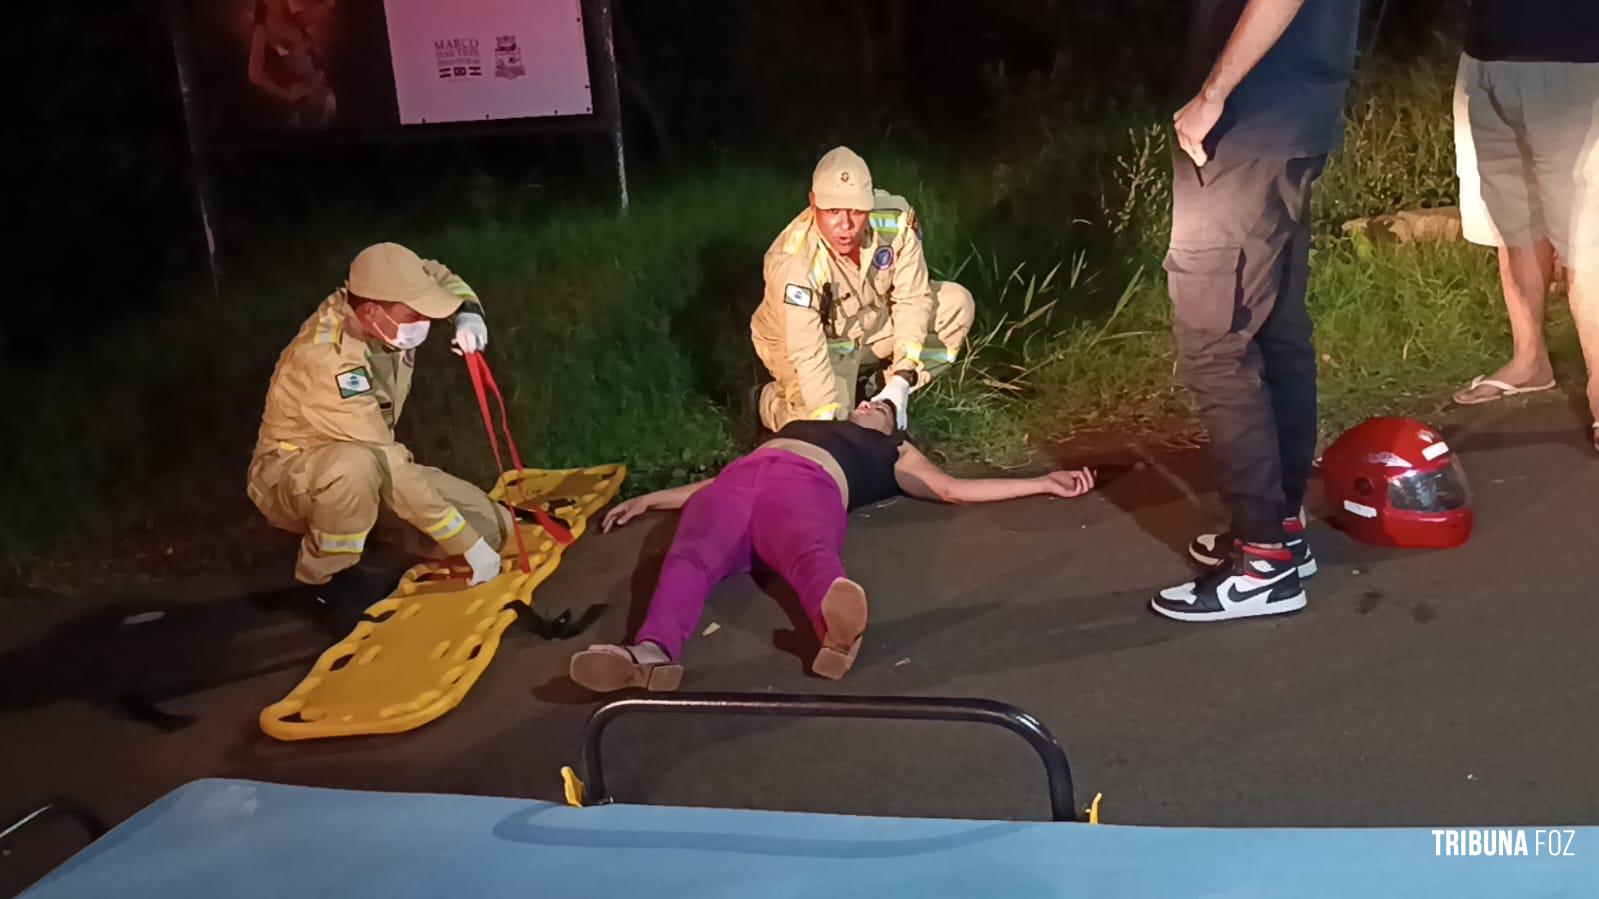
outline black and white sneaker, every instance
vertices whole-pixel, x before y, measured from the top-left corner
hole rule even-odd
[[[1228,530],[1220,533],[1203,534],[1195,538],[1189,546],[1188,553],[1194,561],[1208,568],[1230,566],[1232,553],[1238,542],[1235,536]],[[1302,580],[1315,576],[1319,570],[1316,558],[1304,538],[1305,526],[1302,520],[1297,518],[1284,519],[1285,546],[1292,554]]]
[[[1151,601],[1151,609],[1160,615],[1180,621],[1210,621],[1290,613],[1305,608],[1307,601],[1292,554],[1286,549],[1267,549],[1245,544],[1234,550],[1231,566],[1219,567],[1203,575],[1196,581],[1163,591]]]

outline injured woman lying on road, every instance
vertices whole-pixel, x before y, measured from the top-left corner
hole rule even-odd
[[[895,409],[890,401],[861,402],[846,421],[798,421],[789,423],[753,452],[729,464],[716,478],[635,498],[612,508],[602,523],[606,533],[650,510],[684,509],[642,626],[632,645],[596,645],[574,656],[569,666],[573,681],[601,693],[636,686],[655,691],[676,691],[682,679],[681,655],[685,642],[697,626],[709,593],[725,578],[748,572],[757,560],[776,571],[796,593],[821,645],[811,666],[817,675],[838,680],[853,666],[869,616],[864,587],[846,577],[840,554],[847,532],[847,512],[900,494],[945,503],[981,503],[1038,495],[1077,497],[1091,490],[1095,481],[1090,470],[1056,471],[1037,478],[960,479],[944,472],[895,429]]]

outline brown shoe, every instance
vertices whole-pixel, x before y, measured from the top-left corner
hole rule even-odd
[[[641,687],[652,692],[673,692],[679,688],[683,674],[683,666],[665,657],[652,643],[648,646],[665,661],[641,660],[635,652],[636,647],[600,644],[574,655],[569,664],[569,674],[573,681],[595,692],[602,693]]]
[[[829,588],[821,604],[821,614],[825,629],[822,646],[813,662],[813,671],[819,676],[836,680],[842,678],[852,666],[858,654],[868,619],[868,604],[864,589],[857,583],[846,578],[838,578]]]

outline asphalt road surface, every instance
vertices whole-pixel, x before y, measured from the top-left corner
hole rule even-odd
[[[1565,825],[1599,823],[1599,465],[1563,398],[1472,409],[1439,423],[1464,461],[1477,499],[1477,531],[1464,549],[1407,552],[1359,545],[1317,520],[1308,535],[1322,563],[1306,611],[1286,618],[1189,626],[1148,614],[1147,597],[1189,574],[1181,547],[1216,519],[1202,452],[1163,454],[1113,443],[1063,450],[1062,464],[1107,463],[1124,472],[1092,496],[951,509],[904,499],[856,513],[845,564],[871,595],[873,622],[856,669],[839,684],[810,677],[804,667],[814,649],[779,587],[742,578],[719,588],[686,655],[685,690],[980,697],[1008,702],[1037,715],[1062,741],[1073,765],[1080,803],[1102,792],[1107,822],[1212,826]],[[12,599],[0,603],[0,816],[54,794],[81,797],[114,823],[192,778],[226,775],[295,784],[560,799],[559,766],[577,763],[579,731],[595,699],[565,678],[567,656],[592,640],[619,640],[639,617],[675,521],[651,515],[611,535],[586,535],[535,598],[542,610],[607,603],[605,617],[577,640],[553,643],[516,629],[461,707],[413,734],[286,744],[262,736],[255,714],[291,688],[330,639],[283,584],[290,560],[267,571],[236,572],[70,603]],[[621,720],[606,743],[611,792],[623,801],[877,814],[1038,819],[1048,813],[1041,768],[1020,739],[973,725],[693,718]],[[0,895],[14,891],[68,856],[82,841],[67,821],[45,827],[0,862]]]

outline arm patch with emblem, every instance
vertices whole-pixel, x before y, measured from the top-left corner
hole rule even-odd
[[[336,381],[341,399],[353,398],[372,392],[373,388],[368,370],[363,365],[339,373],[336,377]]]
[[[811,289],[795,284],[788,284],[785,289],[784,300],[786,304],[808,309],[812,308],[814,295]]]

